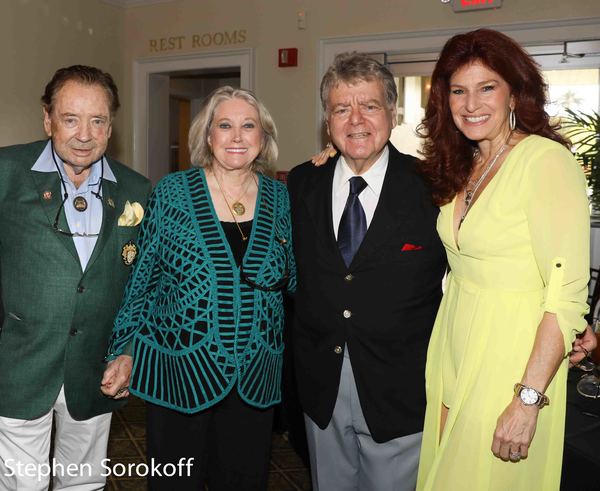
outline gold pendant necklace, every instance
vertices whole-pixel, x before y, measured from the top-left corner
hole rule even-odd
[[[231,209],[237,216],[241,216],[245,214],[245,207],[241,202],[237,201],[231,205]]]
[[[241,201],[247,193],[249,186],[253,179],[248,179],[245,187],[241,195],[237,199],[233,199],[229,194],[224,191],[216,174],[214,173],[216,181],[223,196],[231,212],[238,216],[245,215],[246,209],[244,205]],[[229,201],[225,197],[226,193],[233,202],[230,206]]]
[[[484,171],[475,183],[471,190],[465,188],[464,199],[464,210],[460,218],[459,225],[459,229],[464,221],[473,201],[474,196],[483,182],[494,166],[497,161],[507,148],[509,144],[510,137],[512,136],[512,132],[510,132],[507,138],[496,154],[491,159]],[[471,179],[468,180],[467,186],[471,183]]]
[[[237,201],[231,205],[227,199],[224,191],[216,174],[213,172],[216,181],[223,198],[237,227],[243,241],[245,242],[248,238],[243,232],[235,216],[240,216],[245,213],[245,209],[244,205]],[[258,190],[258,183],[254,174],[252,172],[252,178],[248,181],[255,181]],[[250,184],[248,183],[244,192],[242,196],[245,195]]]

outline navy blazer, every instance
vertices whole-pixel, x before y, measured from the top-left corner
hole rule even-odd
[[[422,431],[425,406],[425,364],[427,345],[441,297],[441,281],[446,268],[446,255],[435,229],[438,209],[433,205],[428,187],[416,173],[416,159],[400,153],[388,142],[390,154],[380,198],[366,236],[350,267],[346,267],[336,243],[332,221],[332,184],[337,158],[331,158],[323,167],[315,167],[309,161],[294,168],[288,178],[297,269],[297,286],[293,336],[296,371],[300,400],[304,410],[322,429],[327,426],[332,416],[339,384],[344,345],[348,346],[363,413],[375,441],[380,442]]]

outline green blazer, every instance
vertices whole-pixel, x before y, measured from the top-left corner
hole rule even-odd
[[[86,269],[82,271],[77,252],[72,238],[53,231],[52,225],[62,201],[59,174],[31,171],[32,167],[48,142],[42,141],[0,149],[0,292],[2,303],[0,338],[0,416],[23,419],[34,419],[48,412],[57,398],[60,388],[64,384],[67,407],[73,418],[81,420],[114,410],[122,404],[104,396],[100,391],[100,383],[105,365],[103,361],[114,320],[130,270],[121,257],[124,244],[136,240],[139,227],[118,226],[118,219],[127,200],[139,202],[144,208],[151,189],[147,179],[114,160],[107,159],[117,181],[102,180],[103,220],[100,234]]]

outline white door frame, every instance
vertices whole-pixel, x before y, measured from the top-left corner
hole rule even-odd
[[[484,26],[465,26],[457,28],[423,31],[415,31],[323,39],[319,41],[317,67],[317,79],[315,85],[317,91],[323,76],[337,54],[351,51],[378,53],[392,52],[396,54],[408,53],[426,53],[439,52],[448,38],[458,33],[465,32],[482,27],[487,27],[504,32],[525,46],[530,45],[560,42],[569,40],[598,39],[600,31],[600,17],[588,17],[586,18],[576,18],[557,21],[544,21],[532,23],[491,24]],[[323,115],[320,98],[317,98],[316,119],[315,151],[319,151],[322,147],[321,139],[322,133],[322,121]]]
[[[148,162],[149,98],[149,82],[151,74],[211,68],[240,67],[240,86],[250,90],[254,89],[254,49],[250,48],[239,49],[207,53],[206,52],[171,56],[139,58],[133,61],[133,168],[144,175],[149,176]]]

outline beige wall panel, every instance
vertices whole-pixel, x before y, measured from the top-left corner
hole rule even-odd
[[[133,59],[150,56],[165,56],[197,51],[215,51],[226,47],[191,48],[190,38],[195,34],[226,32],[242,29],[246,31],[246,42],[232,47],[252,47],[256,49],[256,92],[272,112],[279,130],[281,151],[278,165],[279,169],[287,169],[307,158],[314,151],[316,130],[317,62],[319,40],[334,37],[394,32],[476,27],[481,25],[530,22],[581,17],[600,16],[600,2],[596,0],[551,1],[545,0],[505,0],[502,9],[454,14],[449,5],[444,5],[438,0],[258,0],[230,1],[218,0],[177,0],[171,3],[128,9],[126,13],[126,80],[130,78]],[[181,50],[150,52],[150,41],[171,36],[187,36]],[[278,48],[297,47],[299,51],[299,66],[295,68],[280,68],[276,66]],[[300,9],[306,12],[307,29],[297,30],[296,14]],[[129,126],[127,142],[131,142]],[[130,115],[130,104],[126,109]]]
[[[42,126],[42,116],[40,100],[45,85],[57,68],[74,64],[86,64],[96,66],[111,73],[122,92],[127,93],[123,80],[124,60],[122,53],[123,32],[125,17],[122,9],[104,4],[97,0],[0,0],[0,62],[1,66],[0,87],[0,146],[27,142],[45,137]],[[110,148],[112,156],[124,158],[124,137],[131,129],[125,127],[123,117],[117,117]]]
[[[439,29],[472,28],[483,25],[531,22],[600,16],[600,2],[596,0],[505,0],[502,9],[456,14],[438,0],[175,0],[170,3],[123,9],[94,0],[0,0],[0,58],[3,70],[0,79],[0,146],[42,137],[39,97],[45,83],[57,67],[75,63],[92,64],[112,72],[121,91],[123,108],[116,121],[111,153],[130,164],[133,155],[132,86],[132,67],[135,59],[195,52],[209,52],[246,47],[255,48],[256,69],[255,90],[272,112],[279,130],[281,151],[278,168],[288,169],[314,152],[316,128],[318,42],[323,39],[346,36]],[[193,35],[230,33],[245,30],[245,38],[243,43],[207,47],[192,46]],[[278,48],[295,47],[299,49],[299,67],[279,69],[276,65]],[[181,48],[159,52],[150,50],[150,41],[185,35]],[[300,9],[306,12],[307,29],[298,31],[296,15]]]

